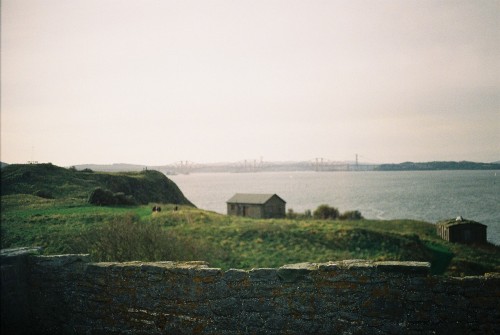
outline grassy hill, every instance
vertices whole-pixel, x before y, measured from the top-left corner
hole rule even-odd
[[[46,198],[68,198],[87,199],[93,190],[99,187],[115,193],[122,193],[133,197],[138,204],[146,204],[151,202],[170,203],[192,205],[190,201],[186,199],[175,183],[170,180],[163,174],[157,171],[148,171],[120,173],[114,173],[94,172],[88,169],[80,171],[60,167],[50,164],[22,164],[10,165],[1,170],[1,195],[22,194],[29,194],[36,195]]]
[[[301,262],[323,262],[348,259],[394,260],[409,261],[430,261],[433,274],[458,275],[478,275],[487,272],[500,272],[500,247],[489,244],[478,246],[468,246],[446,242],[437,236],[434,224],[408,220],[392,220],[388,221],[362,220],[353,221],[300,219],[253,219],[228,216],[198,209],[187,202],[182,206],[176,197],[171,201],[156,194],[156,188],[149,183],[159,183],[164,179],[152,171],[122,174],[80,172],[47,165],[35,166],[20,166],[2,170],[1,225],[1,247],[42,246],[45,254],[76,253],[89,253],[93,261],[109,261],[206,260],[213,266],[225,269],[238,268],[276,267],[286,264]],[[93,206],[87,202],[88,192],[102,186],[120,192],[126,191],[143,200],[144,204],[129,206]],[[148,201],[160,203],[164,210],[153,213]],[[34,195],[40,188],[54,195],[50,198]],[[132,187],[143,184],[140,193]],[[153,191],[149,198],[145,197],[150,186]]]
[[[30,195],[2,195],[1,234],[1,248],[24,246],[43,246],[45,254],[74,253],[89,253],[93,261],[164,260],[207,260],[213,267],[230,268],[278,267],[285,264],[301,262],[321,262],[350,259],[431,261],[433,273],[451,275],[476,275],[500,270],[500,248],[490,244],[483,246],[468,246],[446,242],[436,236],[434,224],[408,220],[375,221],[371,220],[345,221],[329,220],[291,220],[287,219],[259,220],[222,215],[188,206],[162,205],[162,213],[152,213],[150,205],[130,206],[93,206],[79,199],[46,199]]]

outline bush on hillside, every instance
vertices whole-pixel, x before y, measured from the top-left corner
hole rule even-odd
[[[98,229],[90,231],[85,235],[80,236],[77,240],[78,250],[85,250],[85,252],[89,252],[93,261],[116,261],[120,262],[141,260],[144,261],[164,261],[168,260],[183,261],[205,259],[209,255],[213,253],[211,249],[201,241],[187,237],[181,236],[172,231],[165,231],[161,225],[141,222],[139,216],[133,213],[117,217],[111,221],[105,223]]]
[[[114,193],[108,190],[100,188],[96,188],[89,196],[88,202],[94,205],[106,206],[113,205],[135,205],[136,203],[135,199],[130,195],[126,195],[122,192]]]
[[[114,193],[113,196],[115,197],[117,204],[122,205],[134,205],[137,203],[131,195],[126,195],[122,192],[117,192],[119,193]]]
[[[291,208],[289,208],[287,213],[286,216],[287,219],[293,219],[302,220],[311,219],[312,217],[312,215],[311,210],[307,210],[303,213],[300,213],[296,212]]]
[[[357,210],[353,210],[355,211],[347,211],[340,215],[339,218],[341,220],[359,220],[364,219],[364,218],[361,213]]]
[[[96,188],[90,195],[88,201],[90,204],[97,205],[114,205],[116,204],[116,200],[112,192],[111,191],[100,188]]]
[[[291,208],[289,209],[288,210],[286,216],[287,219],[297,219],[299,215],[299,213],[293,212],[295,211]]]
[[[333,220],[338,218],[339,216],[339,211],[337,208],[329,206],[325,204],[319,206],[318,207],[313,213],[313,218],[316,219],[326,220],[330,219]]]
[[[54,199],[54,197],[51,192],[44,190],[39,190],[35,192],[34,191],[34,195],[42,198],[49,199]]]

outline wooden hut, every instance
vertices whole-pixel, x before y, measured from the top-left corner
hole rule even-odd
[[[283,218],[286,214],[286,202],[276,194],[247,194],[237,193],[227,201],[227,214],[231,215],[255,218]]]
[[[442,238],[450,242],[469,244],[477,244],[486,243],[487,239],[487,226],[478,222],[465,219],[460,216],[455,219],[441,221],[436,224],[437,234]]]

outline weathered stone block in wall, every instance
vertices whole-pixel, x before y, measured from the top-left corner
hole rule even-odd
[[[67,267],[76,263],[87,263],[89,260],[89,254],[70,254],[68,255],[63,255],[41,256],[37,256],[32,260],[37,263],[36,266],[39,267],[55,267],[59,269],[59,270],[63,270]]]
[[[318,279],[333,282],[350,282],[354,283],[361,282],[367,282],[374,274],[374,267],[373,262],[369,262],[364,260],[347,260],[347,261],[323,263],[317,265],[319,270],[316,275]]]
[[[53,333],[69,327],[74,323],[73,320],[76,315],[74,312],[77,307],[81,305],[77,300],[80,290],[79,281],[81,281],[87,265],[88,255],[56,255],[54,256],[35,256],[31,258],[31,269],[29,281],[31,289],[30,295],[32,303],[31,310],[34,316],[32,320],[33,327],[41,333]]]
[[[398,275],[410,275],[414,277],[428,276],[430,273],[430,263],[426,262],[403,262],[387,261],[382,262],[375,262],[373,263],[376,269],[381,272],[387,272],[392,273]]]
[[[292,264],[283,266],[278,269],[277,274],[281,281],[285,282],[308,281],[312,281],[311,273],[318,270],[318,265],[314,263],[299,263],[297,264]]]
[[[267,297],[271,296],[276,287],[280,285],[280,281],[277,273],[277,269],[271,268],[257,268],[249,271],[248,285],[245,290],[240,290],[240,294],[242,298],[247,298],[260,297],[264,296]]]
[[[248,271],[243,270],[239,269],[231,269],[225,272],[224,273],[223,280],[229,283],[238,282],[240,282],[248,279],[249,278]]]
[[[31,321],[32,317],[30,307],[31,301],[29,284],[30,260],[30,256],[38,254],[43,249],[39,248],[14,248],[10,249],[3,249],[0,253],[0,259],[1,267],[0,272],[1,300],[1,334],[28,334],[32,333]]]
[[[259,282],[264,282],[268,283],[270,282],[275,283],[278,281],[277,270],[273,268],[255,268],[249,271],[249,278],[250,282],[254,283]]]

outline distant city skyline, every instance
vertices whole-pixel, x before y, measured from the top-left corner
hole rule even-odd
[[[186,160],[201,163],[233,162],[249,160],[282,161],[307,161],[319,158],[335,161],[354,161],[357,153],[360,161],[374,163],[449,161],[495,162],[500,160],[500,1],[333,0],[329,1],[284,0],[212,0],[161,1],[149,0],[4,0],[1,4],[1,141],[0,160],[7,163],[48,162],[62,166],[123,163],[158,166]]]
[[[32,159],[25,161],[11,162],[0,160],[3,164],[54,164],[62,167],[87,166],[95,165],[96,166],[103,166],[124,165],[148,167],[177,166],[183,165],[188,166],[205,165],[209,166],[226,165],[249,165],[247,166],[266,164],[296,164],[309,163],[313,165],[325,164],[323,165],[348,164],[353,165],[357,163],[361,165],[371,165],[375,166],[385,164],[417,163],[446,162],[452,162],[493,163],[500,163],[500,159],[492,161],[453,160],[427,160],[423,161],[413,160],[408,160],[399,162],[389,161],[370,161],[353,158],[353,159],[338,160],[324,157],[313,158],[281,160],[244,159],[211,161],[196,161],[183,159],[178,161],[170,161],[157,164],[149,164],[138,162],[107,162],[103,163],[87,162],[82,162],[75,164],[61,164],[51,161],[40,161]]]

